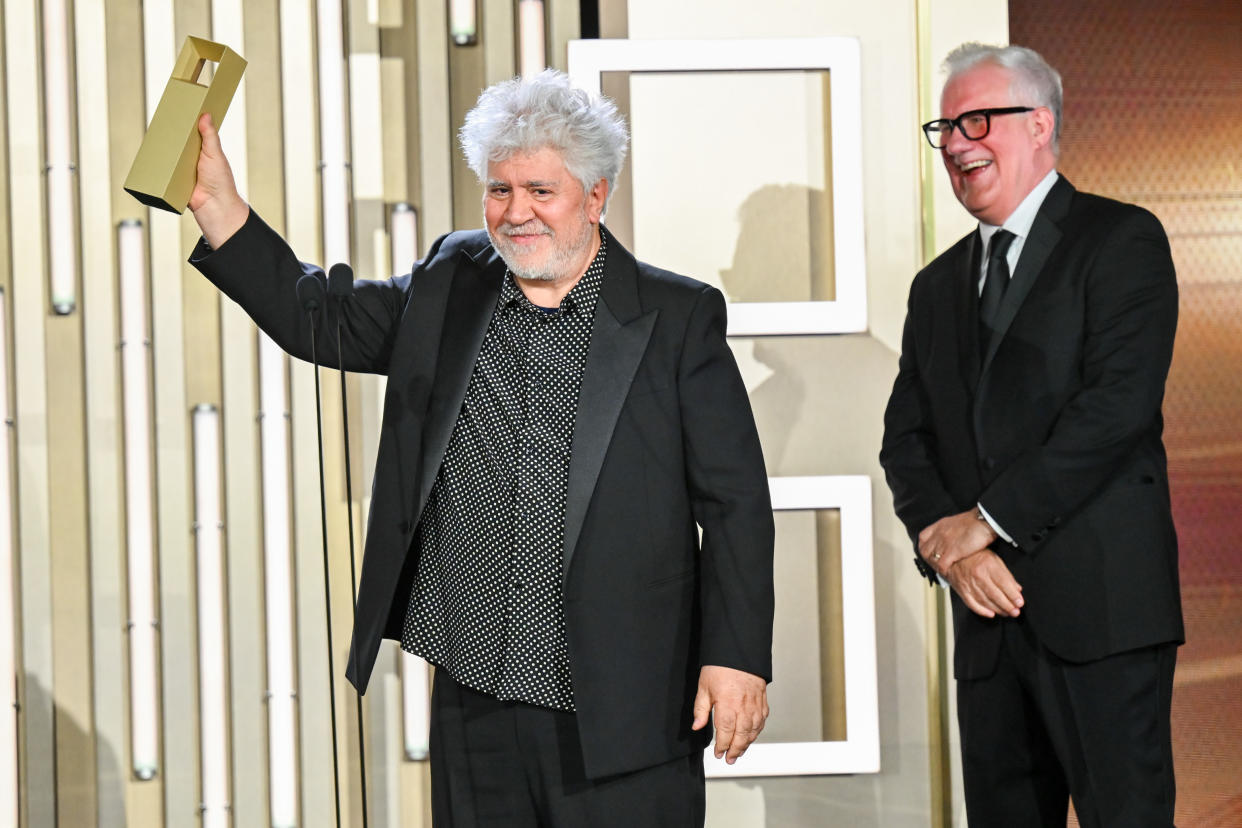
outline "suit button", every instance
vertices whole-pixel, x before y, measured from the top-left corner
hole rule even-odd
[[[985,470],[990,471],[994,469],[996,465],[996,459],[989,457],[985,458],[983,463]]]

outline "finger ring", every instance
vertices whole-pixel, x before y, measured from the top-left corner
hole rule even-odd
[[[932,557],[933,561],[939,561],[941,557],[941,553],[937,552],[935,553],[934,553]]]

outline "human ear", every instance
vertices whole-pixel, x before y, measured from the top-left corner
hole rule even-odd
[[[609,188],[607,180],[601,177],[586,194],[586,210],[589,221],[594,224],[600,223]]]
[[[1055,127],[1055,119],[1050,109],[1046,107],[1038,107],[1031,114],[1030,122],[1032,138],[1041,146],[1052,143]]]

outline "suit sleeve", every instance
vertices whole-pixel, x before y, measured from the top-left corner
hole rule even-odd
[[[688,321],[678,374],[681,415],[689,493],[695,520],[702,529],[700,589],[702,634],[701,663],[741,669],[770,681],[774,603],[773,570],[774,527],[767,477],[758,436],[746,390],[725,339],[726,317],[723,296],[715,288],[703,287]]]
[[[946,487],[938,466],[938,454],[929,398],[920,373],[918,339],[920,277],[916,277],[910,291],[898,365],[898,373],[886,407],[880,461],[894,499],[894,508],[912,540],[925,528],[941,518],[960,511]],[[923,574],[930,576],[921,558],[916,555],[916,563]]]
[[[218,249],[213,250],[201,239],[188,261],[247,312],[254,322],[286,352],[302,360],[311,361],[311,319],[298,300],[296,284],[305,274],[325,281],[322,268],[298,261],[288,244],[252,211],[245,225]],[[408,297],[411,277],[407,275],[396,279],[355,281],[353,294],[343,301],[324,296],[316,316],[315,355],[319,364],[338,368],[336,329],[339,320],[341,327],[341,367],[353,371],[385,373],[394,336]]]
[[[1043,442],[1020,453],[983,491],[979,501],[1026,553],[1036,551],[1065,519],[1072,515],[1116,476],[1143,441],[1158,443],[1162,426],[1161,404],[1172,355],[1178,308],[1178,291],[1167,237],[1156,218],[1146,211],[1131,208],[1103,237],[1095,256],[1086,263],[1085,304],[1080,363],[1081,383],[1064,406]]]

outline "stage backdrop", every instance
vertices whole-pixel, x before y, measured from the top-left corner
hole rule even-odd
[[[1238,498],[1242,477],[1242,383],[1237,368],[1242,355],[1242,168],[1238,149],[1242,144],[1242,7],[1233,0],[1189,0],[1177,4],[1150,0],[1046,0],[1040,4],[1010,2],[1011,41],[1037,49],[1064,74],[1065,97],[1062,172],[1078,187],[1139,204],[1155,212],[1168,230],[1181,288],[1179,331],[1163,412],[1178,539],[1188,643],[1180,650],[1173,702],[1174,747],[1178,779],[1177,825],[1188,828],[1242,824],[1242,753],[1242,601],[1242,518]]]

